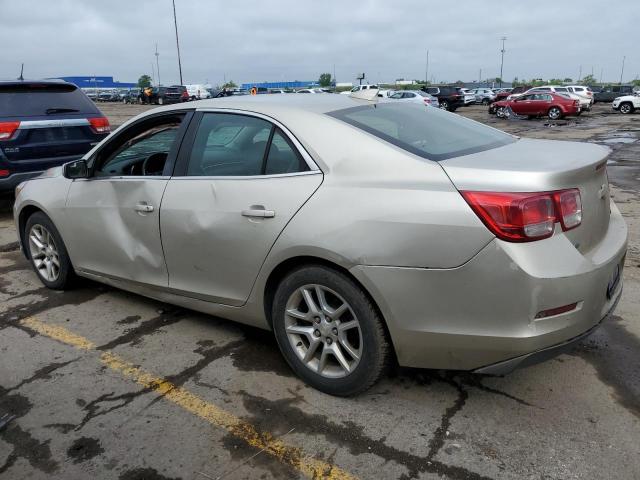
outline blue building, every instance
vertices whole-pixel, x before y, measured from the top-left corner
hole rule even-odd
[[[108,89],[114,89],[118,88],[127,89],[137,87],[137,83],[115,81],[112,76],[69,76],[67,77],[55,77],[57,78],[74,84],[80,88],[87,89],[87,88]]]
[[[248,83],[243,83],[240,88],[248,90],[253,87],[260,88],[264,88],[271,89],[275,88],[284,89],[293,89],[313,87],[319,86],[317,81],[284,81],[282,82],[270,82]]]

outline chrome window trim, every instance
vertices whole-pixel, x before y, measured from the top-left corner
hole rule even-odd
[[[143,175],[129,176],[117,175],[119,176],[105,176],[85,178],[81,178],[73,179],[73,181],[93,181],[116,180],[168,180],[172,177],[168,176],[147,176]]]
[[[87,118],[77,118],[75,119],[61,119],[39,120],[35,120],[21,121],[18,130],[23,130],[45,128],[57,127],[78,126],[87,126],[91,124]]]
[[[321,172],[321,170],[299,140],[295,136],[291,131],[275,118],[261,113],[248,110],[242,110],[233,108],[209,107],[200,107],[195,111],[206,113],[225,113],[249,116],[262,119],[271,123],[280,128],[293,144],[300,154],[311,171],[316,171]],[[274,175],[263,175],[260,177],[270,177]],[[293,172],[296,174],[305,173],[303,172]],[[218,178],[226,178],[224,177],[215,177]]]
[[[267,179],[283,177],[287,177],[311,175],[321,175],[323,171],[317,170],[308,170],[308,171],[263,175],[239,176],[174,176],[169,179],[174,180],[252,180]]]

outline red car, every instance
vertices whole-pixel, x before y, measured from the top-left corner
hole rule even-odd
[[[515,114],[531,117],[548,116],[551,120],[556,120],[565,116],[580,115],[580,105],[578,100],[574,100],[563,95],[547,92],[543,93],[534,93],[523,95],[512,100],[508,100],[494,102],[489,108],[489,113],[494,113],[499,117],[503,118],[507,116],[507,109],[509,106]]]

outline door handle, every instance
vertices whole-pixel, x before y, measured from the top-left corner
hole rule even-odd
[[[267,210],[262,206],[252,206],[248,209],[242,210],[241,215],[246,217],[263,218],[271,218],[275,217],[275,211],[271,210]]]
[[[149,213],[154,211],[154,207],[151,205],[144,203],[140,203],[135,206],[135,210],[138,212],[143,213]]]

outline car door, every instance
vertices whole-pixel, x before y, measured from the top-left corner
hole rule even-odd
[[[257,114],[208,111],[198,114],[198,124],[191,126],[181,149],[175,173],[168,183],[161,206],[160,226],[169,276],[169,287],[177,293],[217,303],[238,306],[245,303],[263,262],[275,241],[289,221],[322,182],[322,174],[302,147],[280,124]]]
[[[173,113],[151,116],[121,131],[90,158],[90,178],[73,180],[68,192],[65,215],[68,231],[74,233],[67,239],[73,267],[83,272],[133,281],[146,284],[167,287],[168,276],[161,243],[159,224],[159,212],[162,196],[177,154],[177,149],[190,113]]]
[[[531,108],[531,100],[533,96],[532,94],[526,94],[528,95],[523,95],[517,98],[511,103],[511,107],[514,112],[519,115],[528,115]]]

